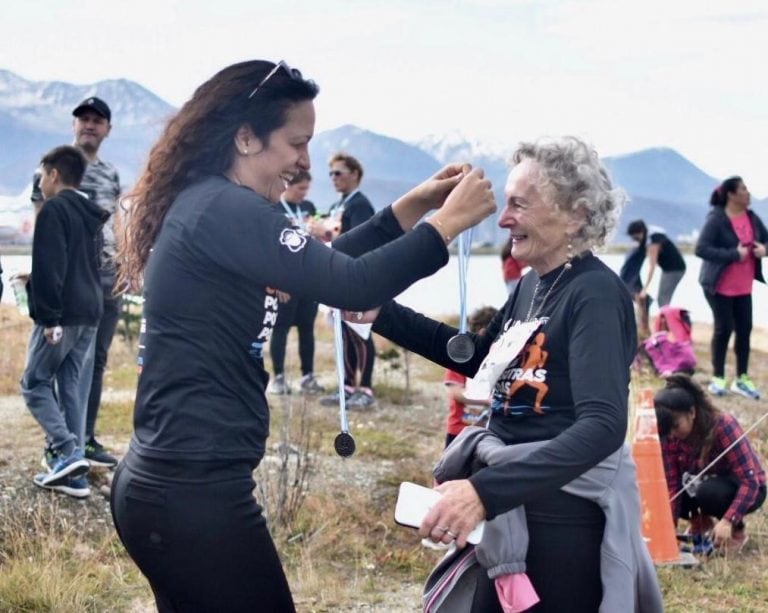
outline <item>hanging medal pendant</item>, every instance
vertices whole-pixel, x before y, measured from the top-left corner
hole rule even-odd
[[[338,456],[345,458],[350,457],[354,454],[356,447],[355,441],[349,432],[343,431],[336,436],[334,442],[334,448]]]
[[[472,338],[466,333],[467,327],[466,304],[467,278],[467,270],[469,261],[472,229],[459,235],[459,253],[458,257],[459,279],[459,332],[449,339],[446,346],[446,350],[450,359],[457,363],[465,363],[472,359],[476,350]]]
[[[475,351],[475,346],[470,336],[465,333],[459,333],[448,340],[446,347],[447,353],[450,359],[458,363],[465,363],[473,358]]]

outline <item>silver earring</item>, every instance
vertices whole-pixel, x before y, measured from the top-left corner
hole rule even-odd
[[[568,270],[572,268],[572,261],[574,256],[573,253],[573,248],[572,243],[570,237],[567,247],[567,259],[563,269]]]
[[[248,150],[246,146],[243,150],[243,155],[248,155]]]

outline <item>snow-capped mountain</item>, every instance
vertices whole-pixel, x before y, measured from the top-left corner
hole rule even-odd
[[[58,132],[63,128],[68,129],[71,123],[71,112],[78,103],[91,96],[98,96],[108,103],[112,112],[114,130],[120,130],[138,127],[155,126],[166,118],[175,109],[157,96],[137,83],[124,79],[107,80],[85,85],[76,85],[58,81],[29,81],[9,71],[0,69],[0,113],[34,129]]]
[[[470,137],[457,130],[453,130],[443,135],[428,135],[413,143],[422,150],[429,153],[442,164],[464,159],[475,160],[491,161],[495,164],[505,164],[511,152],[510,147],[500,143],[490,143]]]
[[[0,195],[11,195],[0,199],[0,212],[23,217],[29,206],[27,188],[41,155],[54,146],[71,142],[71,111],[81,101],[92,94],[104,99],[112,109],[112,130],[99,154],[118,167],[124,188],[130,187],[160,129],[174,108],[139,84],[124,79],[108,80],[85,85],[75,85],[57,81],[33,82],[6,70],[0,70]],[[484,169],[493,184],[499,207],[503,206],[503,190],[508,170],[508,161],[514,145],[488,144],[453,131],[440,135],[431,135],[413,144],[350,124],[317,134],[310,144],[310,154],[314,179],[309,197],[322,213],[337,199],[327,174],[327,160],[334,152],[345,151],[357,157],[365,168],[362,189],[378,210],[449,162],[466,160]],[[624,231],[629,220],[635,218],[664,227],[671,236],[689,235],[701,227],[708,208],[706,202],[716,181],[671,148],[656,148],[604,159],[615,181],[630,194],[631,200],[620,219],[616,240],[626,242]],[[485,221],[474,235],[474,241],[499,244],[505,233],[497,228],[495,217]]]
[[[4,69],[0,71],[0,194],[19,194],[28,184],[42,154],[55,146],[72,142],[72,110],[83,100],[91,96],[98,96],[108,103],[112,112],[112,131],[100,149],[100,156],[117,166],[123,184],[127,186],[132,183],[149,148],[168,116],[174,111],[173,107],[137,83],[123,79],[107,80],[85,85],[77,85],[56,81],[31,81]]]

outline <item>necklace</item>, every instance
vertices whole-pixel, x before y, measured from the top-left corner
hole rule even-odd
[[[547,300],[564,273],[571,268],[568,261],[557,276],[545,295],[532,318],[531,316],[541,282],[541,278],[538,279],[536,283],[531,301],[526,317],[526,321],[530,321],[537,318],[541,312]]]

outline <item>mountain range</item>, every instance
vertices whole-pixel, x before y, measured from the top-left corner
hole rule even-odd
[[[86,97],[97,96],[107,101],[112,110],[112,129],[99,154],[118,167],[124,188],[128,188],[135,179],[151,145],[175,109],[152,92],[132,81],[121,79],[78,85],[55,81],[30,81],[9,71],[0,69],[0,226],[9,224],[9,218],[28,215],[28,190],[32,174],[42,154],[54,146],[71,141],[71,110]],[[507,161],[515,142],[506,150],[502,147],[491,147],[467,138],[455,131],[426,137],[418,142],[407,142],[350,124],[316,134],[309,147],[314,175],[310,198],[322,212],[337,198],[325,173],[328,159],[335,151],[343,150],[357,157],[365,168],[362,189],[377,208],[381,208],[450,161],[465,160],[483,168],[493,184],[499,205],[503,205],[503,189],[508,168]],[[603,159],[617,184],[624,188],[631,200],[622,214],[614,241],[626,242],[624,231],[629,219],[642,218],[650,225],[662,226],[673,238],[692,237],[704,221],[709,195],[718,182],[671,148],[654,148]],[[472,241],[496,245],[503,241],[503,232],[497,228],[495,219],[488,219],[475,230]]]

